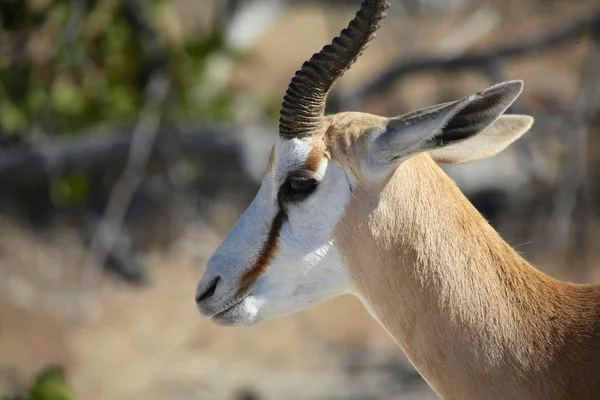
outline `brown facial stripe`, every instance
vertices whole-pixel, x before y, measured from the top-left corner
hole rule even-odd
[[[315,172],[318,170],[321,161],[324,156],[324,152],[319,149],[313,147],[309,153],[304,163],[304,169],[306,169]]]
[[[237,291],[237,295],[241,294],[261,276],[266,270],[273,258],[277,249],[280,231],[282,227],[284,218],[283,210],[279,210],[272,223],[271,226],[266,243],[260,253],[255,265],[243,275],[240,285]]]
[[[271,149],[269,157],[268,162],[267,170],[270,171],[272,170],[272,167],[274,162],[274,158],[275,144]]]

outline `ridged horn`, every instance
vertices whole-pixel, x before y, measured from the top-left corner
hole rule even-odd
[[[324,47],[320,52],[313,55],[293,77],[284,97],[280,114],[280,120],[279,131],[281,136],[286,138],[311,136],[321,131],[327,95],[335,82],[358,58],[374,37],[376,32],[380,27],[390,5],[390,0],[364,0],[355,17],[338,37],[334,38],[331,44]]]

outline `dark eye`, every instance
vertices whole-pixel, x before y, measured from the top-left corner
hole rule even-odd
[[[312,191],[316,186],[317,183],[315,179],[309,178],[291,177],[289,180],[290,187],[294,192],[299,193],[304,193]]]
[[[280,190],[279,195],[282,200],[293,201],[299,201],[304,199],[314,191],[318,185],[318,181],[313,178],[300,176],[290,176],[282,186]]]

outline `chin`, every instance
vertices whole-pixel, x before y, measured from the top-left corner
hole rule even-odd
[[[212,322],[217,325],[225,327],[249,327],[254,325],[261,321],[258,319],[248,319],[241,316],[234,316],[222,315],[220,314],[212,317]]]
[[[218,325],[226,327],[247,327],[255,325],[262,320],[257,309],[249,297],[240,303],[222,312],[212,316],[212,322]]]

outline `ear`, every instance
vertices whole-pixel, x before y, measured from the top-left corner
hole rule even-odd
[[[471,161],[495,154],[500,151],[528,129],[532,122],[529,116],[504,119],[500,122],[496,130],[491,130],[477,142],[473,142],[471,146],[467,145],[471,138],[486,131],[518,97],[523,87],[522,81],[509,81],[491,87],[483,91],[456,101],[426,108],[397,117],[388,120],[385,129],[369,138],[369,154],[366,161],[366,168],[379,170],[388,166],[395,166],[404,160],[415,154],[428,151],[437,159],[449,162]],[[450,147],[456,150],[442,153],[440,149],[449,149]],[[479,154],[469,154],[469,151],[475,151]]]
[[[496,155],[507,147],[530,129],[534,121],[533,117],[525,115],[502,115],[490,126],[475,136],[467,140],[429,151],[430,156],[438,163],[447,164],[458,164],[471,162],[481,160]]]

